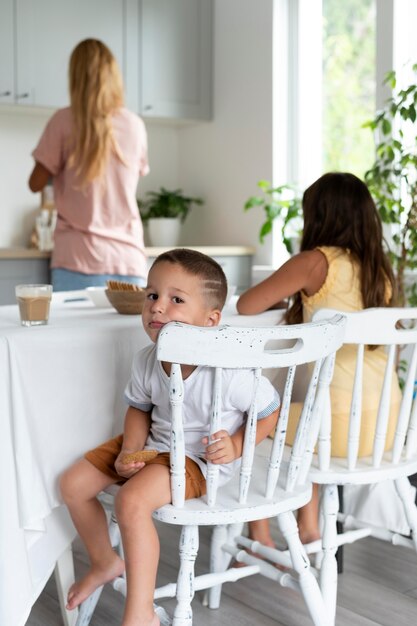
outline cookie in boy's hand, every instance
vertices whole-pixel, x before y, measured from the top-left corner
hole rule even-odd
[[[131,453],[125,453],[121,459],[121,463],[128,464],[134,462],[147,462],[155,458],[158,454],[158,450],[141,450]]]

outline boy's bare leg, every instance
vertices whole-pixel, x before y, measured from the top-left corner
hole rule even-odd
[[[161,506],[171,502],[169,467],[156,464],[151,464],[146,466],[122,486],[116,498],[116,513],[122,536],[126,564],[127,586],[127,595],[122,626],[159,626],[159,618],[154,614],[153,600],[159,556],[159,539],[152,517],[152,513]]]
[[[313,490],[312,497],[309,503],[299,509],[297,520],[300,538],[303,544],[307,544],[320,538],[319,515],[319,490],[317,484],[313,484]]]
[[[109,539],[107,518],[104,509],[96,497],[99,492],[115,481],[105,475],[86,460],[82,459],[66,471],[62,476],[60,482],[61,492],[77,531],[87,550],[91,565],[89,570],[83,578],[72,585],[68,593],[67,609],[73,609],[86,599],[96,588],[122,574],[124,570],[124,562],[113,549]]]

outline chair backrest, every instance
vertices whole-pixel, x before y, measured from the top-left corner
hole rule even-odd
[[[380,467],[387,445],[387,437],[393,374],[399,366],[403,371],[400,376],[404,381],[402,398],[398,414],[392,452],[390,456],[392,464],[397,464],[401,458],[409,459],[417,452],[417,402],[413,403],[414,387],[416,377],[417,355],[417,308],[373,308],[355,312],[343,313],[346,317],[344,344],[357,344],[356,364],[350,409],[347,454],[347,467],[350,471],[357,466],[362,414],[363,376],[364,353],[368,346],[386,346],[387,360],[380,394],[373,446],[372,465],[375,469]],[[331,419],[329,411],[322,423],[318,447],[319,465],[320,469],[327,469],[330,463],[331,437]],[[329,319],[343,312],[332,309],[322,309],[314,314],[314,321]],[[406,361],[399,354],[407,345]]]
[[[277,484],[285,442],[289,410],[296,366],[310,362],[314,365],[295,441],[292,450],[286,488],[291,491],[301,479],[305,481],[305,451],[311,428],[318,432],[321,411],[320,407],[331,378],[335,352],[343,343],[344,317],[339,315],[330,320],[306,324],[255,328],[224,326],[204,328],[174,322],[165,326],[160,332],[157,347],[157,359],[171,363],[170,394],[172,417],[171,444],[171,482],[173,503],[176,507],[184,504],[185,482],[184,474],[185,460],[182,406],[184,390],[180,364],[211,367],[215,370],[209,430],[207,434],[213,434],[222,428],[221,383],[223,369],[246,369],[254,371],[251,407],[247,414],[238,499],[242,504],[246,501],[252,473],[257,425],[257,387],[263,368],[288,369],[281,405],[279,421],[271,451],[266,486],[266,497],[270,497]],[[207,474],[207,503],[212,507],[216,501],[219,465],[208,463]]]

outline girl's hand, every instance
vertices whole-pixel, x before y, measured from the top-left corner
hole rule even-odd
[[[221,464],[230,463],[240,456],[238,455],[232,438],[226,430],[222,430],[213,434],[210,439],[211,443],[209,443],[209,437],[203,437],[202,442],[206,447],[206,451],[205,456],[206,460],[216,464]]]
[[[146,464],[142,461],[131,462],[127,464],[121,462],[121,458],[127,454],[134,451],[132,450],[123,449],[119,454],[114,464],[116,471],[121,477],[125,478],[129,478],[135,474],[142,469]]]

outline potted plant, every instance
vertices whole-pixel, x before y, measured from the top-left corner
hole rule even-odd
[[[244,210],[246,211],[255,207],[263,209],[265,214],[265,220],[261,227],[259,234],[259,239],[262,244],[265,236],[271,232],[274,220],[278,218],[282,218],[282,225],[281,232],[282,240],[288,252],[291,254],[297,251],[303,224],[303,219],[301,199],[301,194],[293,187],[289,185],[284,185],[276,187],[272,187],[270,182],[265,180],[261,180],[257,183],[263,195],[252,196],[247,200],[244,206]]]
[[[148,227],[148,233],[151,244],[155,246],[174,246],[178,244],[179,237],[182,224],[186,218],[193,204],[203,205],[202,198],[185,196],[180,188],[170,192],[162,186],[158,192],[152,191],[146,193],[147,199],[143,200],[138,199],[137,201],[142,220]]]
[[[377,112],[375,118],[365,124],[375,134],[376,153],[375,162],[365,175],[366,182],[376,203],[383,223],[390,225],[390,238],[392,242],[389,253],[397,281],[399,307],[407,303],[412,306],[417,306],[417,290],[414,275],[417,265],[417,127],[416,123],[417,113],[417,63],[411,67],[414,77],[409,86],[399,91],[387,100],[383,109]],[[394,90],[396,86],[396,74],[393,70],[387,74],[384,82]]]

